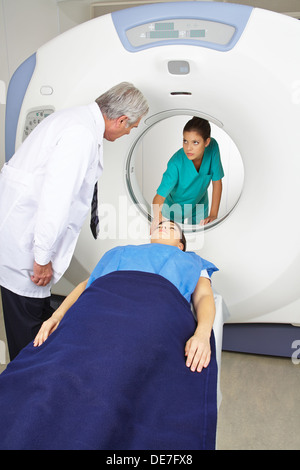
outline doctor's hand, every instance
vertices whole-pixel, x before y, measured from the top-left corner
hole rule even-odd
[[[31,281],[37,285],[38,286],[46,286],[51,280],[53,273],[52,267],[52,263],[50,262],[46,265],[40,265],[35,262],[34,261],[33,272],[33,276],[31,276]]]

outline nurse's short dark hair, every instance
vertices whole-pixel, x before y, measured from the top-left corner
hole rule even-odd
[[[184,127],[183,132],[196,132],[206,141],[211,135],[211,127],[209,121],[199,117],[193,117],[192,119],[188,121]]]

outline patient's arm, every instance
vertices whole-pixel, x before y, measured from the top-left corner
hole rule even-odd
[[[34,346],[39,346],[44,343],[51,333],[55,331],[63,317],[69,309],[76,301],[85,289],[88,281],[88,279],[81,283],[66,297],[62,303],[49,319],[43,323],[37,335],[34,340]]]
[[[211,332],[215,316],[215,304],[213,294],[211,287],[210,280],[204,277],[200,277],[192,297],[193,303],[197,317],[198,324],[193,336],[187,341],[185,348],[185,355],[187,356],[186,365],[193,371],[201,372],[203,367],[207,367],[210,361],[211,354],[210,341]]]

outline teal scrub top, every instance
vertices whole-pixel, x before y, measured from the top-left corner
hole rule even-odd
[[[182,223],[187,217],[190,223],[197,223],[208,216],[208,207],[209,203],[207,190],[211,181],[217,181],[223,178],[224,173],[221,161],[219,147],[217,141],[211,137],[211,142],[205,150],[199,172],[195,168],[193,161],[189,160],[182,148],[175,153],[168,162],[167,169],[163,175],[161,183],[156,193],[165,198],[162,214],[167,218],[174,218],[175,221]]]

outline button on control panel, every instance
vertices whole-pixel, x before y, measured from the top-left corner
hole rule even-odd
[[[29,112],[26,117],[24,129],[23,133],[23,137],[22,141],[24,141],[33,130],[41,121],[54,112],[54,108],[38,108]]]

